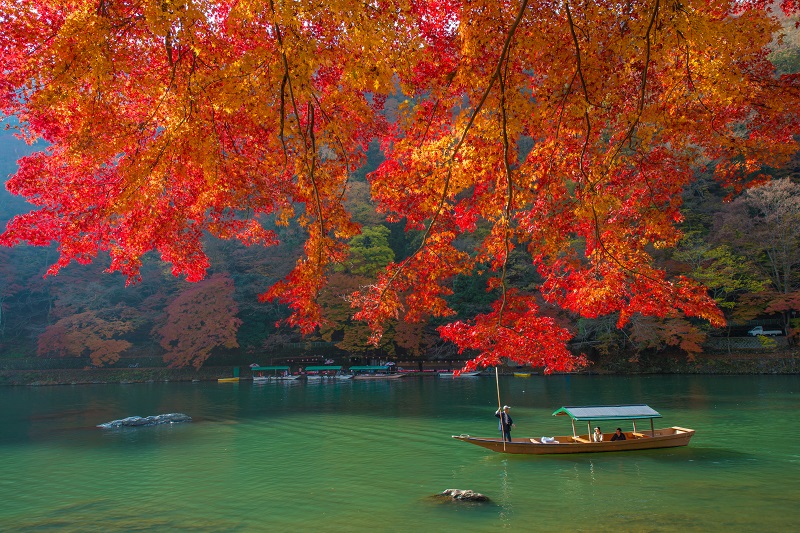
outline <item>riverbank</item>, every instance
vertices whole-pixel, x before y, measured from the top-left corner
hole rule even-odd
[[[664,374],[700,374],[723,375],[754,374],[800,374],[800,351],[796,348],[771,352],[758,352],[705,353],[690,357],[683,353],[641,355],[638,359],[626,359],[616,356],[598,357],[587,371],[591,373],[615,375]]]
[[[0,371],[0,385],[23,385],[36,386],[59,385],[94,384],[119,383],[214,381],[220,378],[233,376],[233,371],[232,367],[209,367],[197,370],[193,368],[116,368],[70,369],[6,370]]]
[[[656,354],[649,357],[643,356],[636,360],[621,359],[617,357],[600,358],[582,373],[610,375],[683,374],[733,375],[754,374],[800,374],[800,354],[796,349],[755,355],[751,353],[713,354],[703,354],[691,359],[682,354]],[[212,366],[199,369],[189,368],[116,368],[4,370],[0,371],[0,385],[30,386],[121,383],[213,381],[234,376],[234,367],[224,366]],[[250,379],[249,369],[242,369],[242,380]],[[512,374],[516,369],[509,367],[500,370],[504,374]]]

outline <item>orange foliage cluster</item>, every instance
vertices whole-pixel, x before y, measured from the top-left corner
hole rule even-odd
[[[46,329],[44,333],[38,338],[38,355],[72,356],[76,357],[88,354],[94,366],[101,366],[117,362],[124,351],[131,347],[131,343],[122,339],[114,338],[132,330],[133,326],[130,321],[120,320],[107,320],[100,317],[91,311],[86,311],[62,319]]]

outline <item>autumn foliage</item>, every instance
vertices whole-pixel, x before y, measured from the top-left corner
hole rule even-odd
[[[592,317],[617,313],[622,327],[636,314],[670,318],[677,312],[720,323],[723,317],[704,288],[687,277],[670,278],[653,263],[652,250],[676,245],[682,193],[699,165],[714,164],[716,178],[734,191],[763,180],[762,167],[782,165],[797,148],[799,76],[777,74],[766,56],[779,27],[767,0],[479,1],[436,0],[310,1],[255,0],[31,1],[0,0],[0,112],[22,119],[21,135],[49,142],[47,149],[24,159],[7,187],[30,201],[36,209],[11,221],[0,239],[5,245],[59,243],[60,258],[51,273],[72,261],[89,262],[102,250],[112,257],[111,269],[136,279],[143,255],[153,250],[191,281],[202,280],[209,265],[202,243],[206,234],[254,245],[277,245],[277,238],[266,222],[297,223],[308,232],[304,256],[288,276],[263,295],[287,304],[293,312],[288,322],[309,333],[323,320],[317,298],[333,265],[347,261],[347,241],[360,231],[345,208],[349,176],[364,162],[367,143],[378,138],[387,160],[369,177],[377,210],[422,234],[417,251],[395,262],[352,296],[355,315],[370,324],[376,341],[389,319],[417,320],[454,314],[447,301],[453,276],[490,271],[488,288],[497,298],[490,312],[440,328],[443,337],[479,355],[473,365],[493,365],[502,357],[564,371],[583,363],[564,349],[570,333],[541,312],[536,297],[577,316]],[[517,249],[527,253],[539,276],[535,291],[512,291],[507,274],[509,255]],[[401,100],[396,120],[387,120],[384,105],[389,97]],[[482,236],[477,249],[465,249],[458,240],[467,233]],[[798,12],[798,2],[785,0],[780,5],[789,14]]]
[[[38,354],[63,357],[71,357],[88,356],[94,366],[99,366],[116,363],[127,349],[131,347],[131,343],[121,337],[133,329],[133,322],[114,318],[102,317],[91,311],[86,311],[60,319],[54,324],[48,327],[38,340]]]
[[[238,310],[233,297],[233,282],[227,275],[216,274],[187,288],[167,305],[165,323],[156,332],[165,351],[164,360],[172,367],[182,367],[190,364],[199,369],[215,348],[237,348],[236,334],[241,320],[235,317]]]

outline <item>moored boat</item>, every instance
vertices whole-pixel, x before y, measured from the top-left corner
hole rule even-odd
[[[231,377],[227,378],[219,378],[217,381],[221,383],[230,382],[239,382],[240,378],[238,377]]]
[[[470,372],[461,372],[458,377],[476,377],[481,375],[481,371],[474,371]],[[437,375],[439,377],[451,378],[456,377],[454,372],[447,371],[449,372],[438,372]]]
[[[393,371],[393,367],[389,366],[353,366],[349,368],[354,380],[394,379],[398,379],[404,377],[405,374]]]
[[[341,374],[342,368],[341,366],[326,365],[324,366],[309,366],[305,368],[306,376],[307,380],[312,381],[318,381],[328,379],[333,379],[337,377],[337,375]]]
[[[571,416],[573,433],[571,436],[514,439],[510,442],[503,442],[502,438],[474,437],[467,435],[454,435],[453,438],[492,450],[496,452],[518,454],[555,454],[627,451],[687,446],[696,430],[675,426],[658,429],[654,428],[653,420],[662,416],[646,404],[633,405],[591,406],[565,406],[554,412],[553,416]],[[611,440],[612,433],[604,433],[602,442],[592,442],[591,427],[594,422],[613,421],[632,421],[633,430],[623,432],[625,440]],[[575,427],[575,421],[587,422],[587,434],[577,434]],[[639,431],[636,426],[636,420],[650,420],[650,430]]]
[[[289,373],[290,367],[288,366],[253,366],[251,369],[253,373],[253,379],[254,383],[261,383],[274,380],[295,380],[299,379],[300,375],[293,375]]]

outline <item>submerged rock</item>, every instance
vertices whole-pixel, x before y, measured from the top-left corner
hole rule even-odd
[[[98,424],[97,427],[106,429],[110,429],[124,427],[131,427],[148,426],[186,422],[190,422],[192,420],[190,416],[180,413],[168,413],[170,414],[153,415],[145,417],[134,416],[112,421],[106,423]]]
[[[464,501],[485,502],[490,501],[488,497],[482,494],[469,489],[465,490],[461,489],[446,489],[441,494],[441,496],[449,497],[453,500]]]

